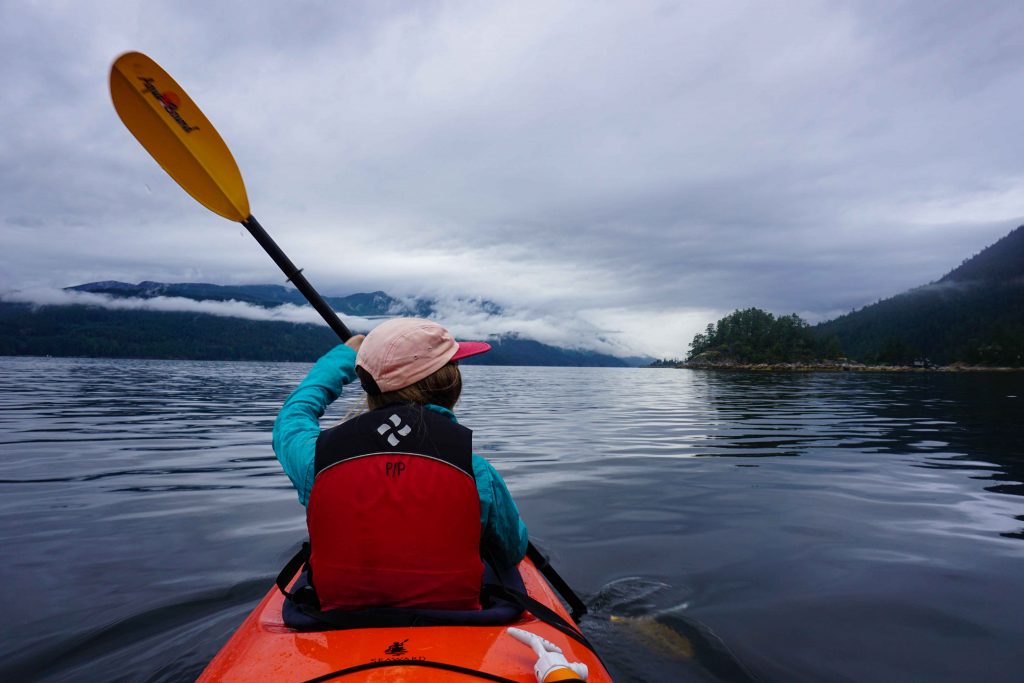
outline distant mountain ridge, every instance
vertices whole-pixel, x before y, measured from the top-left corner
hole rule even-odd
[[[284,304],[307,305],[306,299],[296,289],[277,285],[220,285],[205,283],[166,283],[146,281],[135,284],[116,281],[101,281],[65,288],[71,291],[89,292],[123,298],[181,297],[198,301],[238,301],[268,308],[273,308]],[[323,299],[339,313],[364,317],[411,315],[423,317],[429,316],[435,312],[435,301],[416,299],[411,305],[393,297],[382,291],[358,293],[342,297],[328,296]]]
[[[973,282],[1012,283],[1024,278],[1024,226],[1020,226],[999,240],[972,257],[965,260],[962,264],[939,279],[938,283],[949,282]]]
[[[1020,226],[934,282],[880,301],[816,326],[815,332],[825,338],[835,338],[847,357],[862,361],[901,364],[925,358],[939,364],[958,362],[1015,366],[1024,365],[1024,226]]]
[[[36,305],[24,303],[0,302],[0,355],[37,355],[222,360],[311,361],[337,343],[335,334],[322,325],[246,319],[187,311],[115,310],[101,306],[81,305]],[[180,283],[99,281],[65,288],[70,291],[100,294],[119,299],[151,299],[159,297],[179,297],[197,301],[236,301],[269,309],[287,304],[308,305],[298,291],[278,285],[219,285],[207,283]],[[622,358],[598,352],[557,347],[511,334],[488,338],[494,348],[490,353],[464,361],[471,364],[502,365],[580,366],[626,367],[644,365],[650,358]],[[340,314],[365,318],[404,316],[432,317],[437,311],[437,302],[429,299],[399,299],[380,291],[323,298]],[[501,315],[503,308],[487,300],[462,300],[471,307],[491,315]]]

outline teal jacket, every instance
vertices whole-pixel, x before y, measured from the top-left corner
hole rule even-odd
[[[320,433],[320,419],[329,405],[339,397],[343,386],[355,381],[355,350],[340,344],[318,360],[305,378],[286,400],[276,419],[273,430],[273,448],[287,475],[296,489],[300,503],[307,505],[313,483],[315,446]],[[480,500],[481,528],[481,545],[503,569],[517,564],[525,554],[528,541],[527,529],[502,478],[488,461],[474,453],[472,459],[474,473]],[[426,405],[430,409],[456,420],[453,412],[437,405]]]

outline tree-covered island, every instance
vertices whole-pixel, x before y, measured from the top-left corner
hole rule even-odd
[[[969,258],[938,280],[812,326],[795,314],[778,316],[755,308],[734,311],[693,338],[685,362],[661,361],[655,367],[794,369],[892,370],[937,368],[950,370],[1003,368],[1024,369],[1024,225]]]
[[[880,342],[878,350],[865,358],[851,359],[843,353],[843,340],[823,325],[812,326],[795,314],[777,316],[756,307],[735,311],[707,327],[704,332],[696,334],[690,344],[685,360],[662,360],[647,366],[701,369],[801,370],[887,371],[931,370],[1012,369],[1022,367],[1019,357],[1003,364],[979,363],[973,357],[939,366],[928,358],[914,352],[905,344],[900,344],[900,353],[894,356],[893,341]]]
[[[735,311],[707,327],[703,333],[698,333],[690,343],[686,359],[675,367],[728,367],[779,366],[785,364],[816,366],[826,363],[833,364],[842,356],[838,341],[833,336],[825,340],[816,334],[811,326],[796,314],[776,316],[757,307]]]

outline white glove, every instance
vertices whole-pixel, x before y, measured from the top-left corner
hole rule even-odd
[[[536,634],[510,626],[507,631],[511,636],[533,649],[538,658],[534,671],[538,683],[545,683],[549,675],[558,670],[567,669],[572,672],[581,680],[586,681],[588,677],[588,669],[585,663],[569,663],[559,647]]]

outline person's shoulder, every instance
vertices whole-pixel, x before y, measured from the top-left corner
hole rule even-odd
[[[491,463],[487,459],[475,452],[472,452],[472,460],[474,471],[478,476],[493,477],[497,475],[497,471]]]

